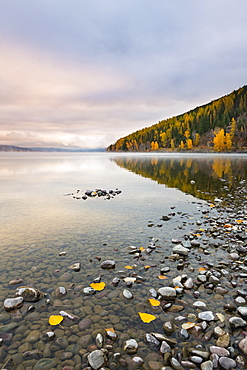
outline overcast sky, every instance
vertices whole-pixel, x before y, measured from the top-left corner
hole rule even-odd
[[[162,120],[187,111],[231,92],[247,83],[247,0],[241,0],[90,0],[0,0],[0,145],[41,146],[106,147],[121,137]]]

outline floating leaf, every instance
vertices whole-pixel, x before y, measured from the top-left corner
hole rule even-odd
[[[143,251],[146,249],[144,247],[140,247],[140,250]]]
[[[158,279],[162,280],[167,279],[169,278],[164,275],[159,275],[158,278]]]
[[[110,327],[112,328],[106,328],[105,331],[108,332],[109,331],[115,333],[115,332],[114,328]]]
[[[52,325],[57,325],[61,323],[63,321],[64,317],[60,315],[51,315],[49,318],[49,324]]]
[[[205,230],[201,228],[199,228],[199,231],[204,232]]]
[[[125,266],[126,269],[133,269],[133,267],[131,266]]]
[[[208,205],[211,207],[215,207],[216,206],[212,204]]]
[[[189,322],[182,324],[182,328],[187,330],[188,329],[193,328],[196,324],[192,322]]]
[[[144,323],[149,323],[157,318],[155,317],[157,316],[155,316],[151,314],[139,312],[138,313],[141,319]]]
[[[136,280],[136,278],[134,277],[127,277],[123,279],[125,282],[135,282]]]
[[[159,306],[160,305],[160,301],[156,299],[150,298],[148,300],[151,305],[154,306]]]
[[[100,291],[104,289],[106,284],[103,282],[99,282],[101,283],[91,283],[90,286],[92,288],[95,290]]]
[[[152,266],[147,265],[144,266],[145,269],[148,269]]]
[[[242,220],[234,220],[238,223],[242,223],[244,221]]]
[[[206,271],[206,269],[202,267],[198,268],[199,273],[201,271]]]
[[[225,224],[224,226],[225,228],[229,228],[233,226],[230,224]]]
[[[220,313],[216,313],[216,315],[222,323],[223,322],[225,321],[225,316],[224,315]]]

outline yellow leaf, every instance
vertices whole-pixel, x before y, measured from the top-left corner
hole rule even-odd
[[[101,283],[91,283],[90,286],[92,288],[95,290],[100,291],[104,289],[106,284],[103,282],[99,282]]]
[[[150,267],[151,266],[147,265],[143,267],[146,269],[149,269]]]
[[[159,275],[158,278],[158,279],[162,280],[167,279],[169,278],[163,275]]]
[[[110,331],[111,332],[115,333],[114,327],[113,329],[112,327],[110,328],[105,329],[106,332]]]
[[[152,298],[149,298],[148,300],[151,305],[154,306],[159,306],[160,305],[160,301]]]
[[[224,226],[225,228],[229,228],[233,226],[230,224],[225,224]]]
[[[141,252],[142,251],[146,249],[144,247],[140,247]]]
[[[60,324],[63,320],[64,319],[63,316],[59,315],[51,315],[49,318],[49,324],[52,325],[56,325]]]
[[[211,204],[210,203],[210,207],[215,207],[215,205]]]
[[[199,231],[204,232],[205,230],[201,228],[199,228]]]
[[[133,267],[129,266],[125,266],[126,269],[133,269]]]
[[[157,316],[155,316],[151,314],[139,312],[138,313],[141,319],[144,323],[149,323],[157,318],[155,317]]]
[[[216,315],[222,323],[223,322],[225,321],[225,316],[224,315],[220,313],[216,313]]]
[[[188,329],[189,329],[195,326],[195,323],[191,322],[187,322],[187,323],[182,324],[182,328],[187,330]]]
[[[202,267],[198,268],[199,273],[201,271],[206,271],[206,269]]]
[[[234,220],[238,223],[242,223],[244,221],[242,220]]]

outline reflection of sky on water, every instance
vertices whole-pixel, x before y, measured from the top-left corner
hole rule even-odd
[[[32,243],[43,238],[55,238],[58,234],[60,238],[65,238],[82,232],[95,238],[100,237],[102,240],[107,233],[116,234],[115,238],[123,238],[127,235],[134,235],[143,231],[146,227],[148,220],[153,219],[157,222],[163,214],[170,212],[170,207],[179,203],[183,204],[183,209],[188,208],[189,201],[196,200],[192,197],[184,194],[180,190],[168,188],[121,168],[113,161],[109,160],[113,155],[103,154],[53,154],[39,153],[34,155],[29,153],[13,153],[5,155],[1,154],[0,171],[1,176],[0,189],[1,223],[4,237],[1,243],[6,244],[10,239],[17,244],[21,241],[27,243]],[[74,199],[70,196],[63,195],[78,190],[96,189],[94,188],[105,188],[106,190],[118,188],[123,192],[109,201],[99,198],[91,198],[85,201]]]

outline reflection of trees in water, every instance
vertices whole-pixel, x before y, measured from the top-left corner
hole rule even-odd
[[[144,177],[150,178],[160,184],[164,184],[170,187],[177,188],[184,192],[203,199],[211,200],[216,196],[224,196],[236,187],[241,179],[245,179],[247,174],[247,161],[243,159],[221,158],[203,158],[198,159],[190,158],[161,158],[122,157],[113,159],[119,166]],[[191,184],[191,180],[195,180],[195,184]]]

